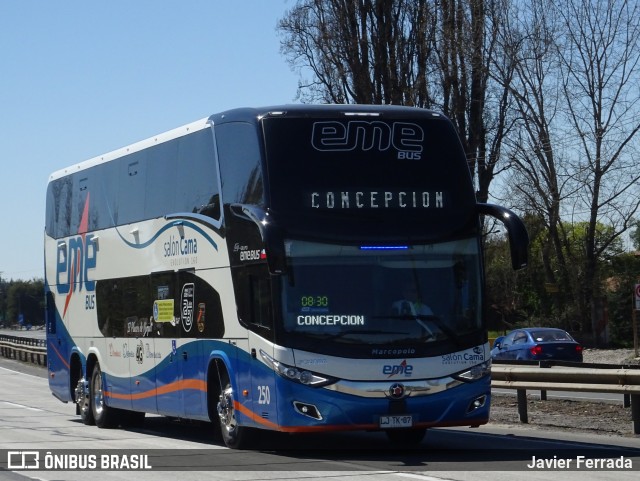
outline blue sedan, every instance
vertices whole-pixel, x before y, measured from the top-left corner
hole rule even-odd
[[[582,346],[576,341],[565,330],[554,328],[524,328],[512,331],[504,336],[496,338],[491,354],[493,360],[557,360],[583,362]]]

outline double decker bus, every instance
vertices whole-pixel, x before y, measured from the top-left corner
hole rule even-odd
[[[528,239],[522,220],[504,207],[477,203],[465,155],[451,122],[441,114],[418,108],[383,106],[288,106],[227,111],[53,173],[47,188],[45,240],[46,314],[49,382],[52,393],[63,402],[73,402],[83,423],[104,428],[143,422],[146,413],[212,422],[229,448],[245,448],[260,429],[292,433],[349,430],[384,430],[392,442],[420,443],[428,427],[475,426],[488,422],[490,405],[490,358],[483,303],[482,215],[499,218],[508,230],[513,268],[526,266]]]

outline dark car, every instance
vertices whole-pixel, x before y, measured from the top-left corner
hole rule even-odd
[[[491,354],[493,360],[557,360],[583,362],[583,347],[564,330],[555,328],[524,328],[512,331],[504,336],[496,338]]]

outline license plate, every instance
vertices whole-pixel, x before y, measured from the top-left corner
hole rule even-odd
[[[384,416],[380,416],[379,423],[379,427],[386,429],[403,428],[412,427],[413,423],[411,415],[386,415]]]

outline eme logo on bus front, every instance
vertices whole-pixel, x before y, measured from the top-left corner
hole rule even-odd
[[[424,131],[418,124],[406,122],[391,122],[354,120],[345,122],[337,121],[320,121],[313,124],[311,143],[314,148],[319,151],[350,151],[357,150],[368,151],[375,150],[382,152],[392,149],[397,150],[397,159],[420,160],[423,149]]]
[[[383,367],[382,373],[390,378],[396,375],[400,375],[404,374],[406,378],[413,375],[414,366],[407,363],[406,359],[400,363],[395,365],[391,364],[385,365]]]

